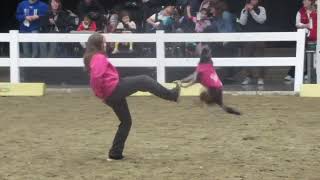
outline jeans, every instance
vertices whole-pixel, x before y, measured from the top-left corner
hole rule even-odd
[[[55,58],[59,55],[61,54],[57,52],[58,43],[51,42],[53,43],[39,43],[40,47],[40,57],[43,58]]]
[[[37,58],[39,54],[39,43],[31,43],[25,42],[27,43],[22,43],[22,57],[27,58],[31,58],[29,57],[36,58]],[[39,33],[39,31],[37,30],[35,30],[30,33]]]
[[[236,23],[236,17],[231,13],[227,11],[224,11],[222,15],[222,18],[224,22],[224,28],[222,29],[223,31],[221,32],[236,32],[235,21]]]

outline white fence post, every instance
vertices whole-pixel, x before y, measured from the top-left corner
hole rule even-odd
[[[157,81],[160,83],[165,83],[166,79],[165,72],[165,43],[163,38],[164,32],[165,31],[156,31],[157,40],[156,45],[156,49],[157,67]]]
[[[301,85],[303,84],[304,65],[305,55],[305,30],[299,29],[298,32],[298,36],[296,50],[296,59],[295,72],[295,76],[294,91],[296,92],[300,92]]]
[[[20,51],[18,38],[19,32],[16,30],[11,30],[9,34],[10,36],[10,82],[13,83],[19,83],[20,81],[20,74],[19,61],[19,57]]]

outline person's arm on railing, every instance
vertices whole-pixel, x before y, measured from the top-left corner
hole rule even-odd
[[[260,24],[264,24],[267,19],[266,12],[265,8],[260,6],[258,7],[260,10],[259,14],[258,14],[253,10],[250,11],[250,13],[254,20]]]

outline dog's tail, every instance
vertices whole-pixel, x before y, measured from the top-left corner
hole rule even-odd
[[[219,106],[226,112],[230,114],[232,114],[240,116],[241,114],[242,113],[238,111],[233,108],[223,105]]]

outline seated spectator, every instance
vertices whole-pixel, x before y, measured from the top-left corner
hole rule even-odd
[[[248,32],[262,32],[266,29],[264,25],[267,19],[265,7],[259,6],[259,0],[249,0],[242,11],[241,10],[240,23],[242,25],[243,31]],[[262,42],[248,42],[243,49],[243,55],[246,57],[263,57],[264,53],[264,43]],[[257,68],[254,70],[258,71],[257,78],[258,76],[257,84],[260,85],[264,85],[264,81],[265,69],[263,68]],[[242,85],[247,85],[251,83],[252,82],[253,74],[250,70],[246,70],[245,73],[246,73],[246,77],[242,83]]]
[[[106,19],[106,23],[105,23],[106,25],[104,31],[106,33],[112,33],[116,32],[116,29],[118,25],[119,21],[119,9],[117,8],[113,8],[115,9],[111,10]]]
[[[40,23],[40,17],[45,16],[48,10],[48,5],[39,0],[25,0],[18,4],[16,15],[16,19],[19,21],[20,25],[20,33],[39,33],[41,24]],[[22,43],[22,56],[26,57],[30,57],[34,58],[38,57],[39,53],[39,44],[37,43]]]
[[[78,31],[94,32],[97,30],[96,22],[92,20],[91,19],[89,16],[85,16],[83,21],[80,24],[77,30]]]
[[[83,21],[80,24],[77,30],[77,31],[82,32],[94,32],[98,29],[97,28],[95,21],[92,21],[89,16],[85,16]],[[86,44],[83,42],[82,42],[79,44],[83,47],[81,48],[86,48]]]
[[[317,10],[315,4],[315,0],[303,0],[303,5],[301,9],[297,12],[296,19],[296,28],[299,29],[305,29],[307,34],[307,41],[309,41],[313,42],[317,41]],[[293,81],[295,76],[295,69],[293,66],[289,71],[287,76],[283,79],[286,81]],[[305,69],[305,79],[307,79],[306,73],[307,73]]]
[[[78,14],[81,22],[82,21],[83,21],[85,16],[89,16],[91,19],[97,23],[97,29],[102,31],[103,30],[103,26],[104,14],[106,14],[106,13],[103,7],[99,2],[98,0],[81,0],[78,6]]]
[[[131,33],[136,31],[136,26],[135,22],[130,20],[129,13],[125,11],[124,10],[121,14],[121,22],[119,22],[116,30],[117,32],[126,33]],[[116,42],[115,45],[114,51],[111,53],[115,54],[119,53],[119,42]],[[129,43],[124,43],[125,46],[129,45],[129,51],[132,52],[133,52],[133,43],[131,42]]]
[[[46,16],[43,16],[41,19],[42,23],[41,30],[42,33],[67,33],[71,31],[74,23],[74,18],[70,16],[69,17],[69,13],[63,10],[61,0],[51,0],[49,6],[49,10]],[[41,56],[44,57],[56,57],[57,54],[61,55],[61,51],[57,53],[57,43],[42,43],[40,44],[41,50]],[[49,46],[49,52],[47,49]]]
[[[164,30],[167,32],[172,32],[175,24],[174,18],[173,18],[175,11],[175,7],[173,6],[167,6],[167,7],[159,12],[154,14],[150,17],[147,19],[147,23],[148,27],[147,28],[147,32],[154,32],[157,30]]]

